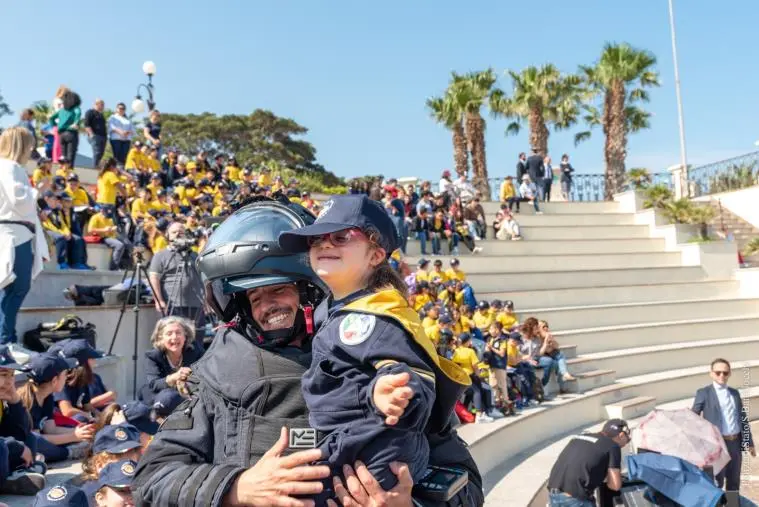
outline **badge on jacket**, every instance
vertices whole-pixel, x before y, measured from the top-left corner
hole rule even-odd
[[[339,329],[339,337],[342,343],[352,346],[360,344],[367,340],[371,335],[374,329],[376,322],[376,318],[374,315],[359,313],[350,313],[341,321]]]

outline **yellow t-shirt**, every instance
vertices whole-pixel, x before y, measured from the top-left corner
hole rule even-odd
[[[72,173],[72,169],[64,169],[63,167],[59,167],[56,171],[55,175],[61,177],[66,178]]]
[[[455,349],[452,357],[452,361],[461,367],[467,374],[472,375],[474,372],[479,362],[477,355],[474,349],[467,347],[459,347]]]
[[[153,198],[157,196],[158,189],[159,190],[163,188],[161,184],[159,183],[156,184],[151,182],[151,183],[147,184],[146,186],[150,191]]]
[[[448,281],[448,278],[445,272],[441,271],[437,271],[433,269],[433,270],[429,272],[428,277],[429,275],[429,281],[432,282],[444,283]]]
[[[84,189],[80,187],[75,190],[68,186],[65,191],[72,199],[72,206],[84,206],[89,205],[89,198],[87,193]]]
[[[101,213],[95,213],[90,219],[88,225],[88,230],[91,231],[94,229],[102,229],[107,227],[111,227],[115,225],[112,219],[106,217]],[[99,233],[98,235],[101,237],[114,237],[116,233],[114,232],[110,232],[108,233]]]
[[[257,185],[261,187],[271,185],[272,180],[270,175],[266,173],[262,173],[258,176]]]
[[[458,269],[454,270],[453,268],[449,268],[449,269],[445,271],[446,277],[447,275],[448,280],[454,280],[465,281],[466,277],[466,274],[462,271]]]
[[[506,202],[510,198],[515,197],[515,188],[512,182],[504,181],[501,186],[499,193],[501,202]]]
[[[438,324],[434,324],[434,325],[424,328],[426,334],[431,341],[437,346],[440,340],[440,327]]]
[[[465,332],[469,332],[470,331],[475,327],[476,327],[474,321],[470,318],[465,315],[461,315],[460,320]]]
[[[103,204],[115,205],[117,194],[118,193],[117,186],[121,181],[119,177],[113,171],[107,171],[97,179],[97,202]]]
[[[425,329],[432,326],[437,324],[437,320],[427,316],[422,320],[422,325]]]
[[[507,344],[507,365],[511,367],[516,367],[521,361],[521,356],[519,352],[518,345],[515,343],[513,343],[509,340]]]
[[[453,295],[453,299],[452,303],[457,306],[462,306],[464,299],[464,295],[463,291],[458,291]],[[446,303],[451,299],[451,295],[449,291],[444,289],[438,294],[438,299]]]
[[[496,315],[495,320],[501,323],[504,330],[507,330],[519,323],[518,322],[518,318],[515,314],[511,314],[504,312],[500,312]]]
[[[474,312],[473,320],[476,327],[483,331],[486,331],[494,321],[494,316],[491,314],[489,312],[483,315],[480,311]]]
[[[42,171],[42,170],[38,168],[33,171],[32,180],[34,185],[37,186],[41,181],[45,180],[49,183],[53,182],[50,174]]]
[[[125,164],[125,169],[138,169],[144,165],[144,156],[140,150],[133,148],[129,150]]]
[[[415,276],[416,276],[416,280],[417,282],[424,281],[429,281],[429,274],[427,271],[421,270],[417,270]]]
[[[168,247],[168,243],[166,239],[163,235],[157,235],[154,239],[151,249],[154,254],[167,248]]]
[[[240,168],[232,165],[229,165],[225,168],[228,174],[230,180],[235,181],[235,182],[239,181],[241,170]]]
[[[150,208],[154,210],[166,212],[170,212],[172,211],[171,206],[170,204],[166,202],[162,202],[156,199],[157,200],[153,200],[150,204]]]
[[[143,218],[148,216],[148,212],[151,207],[149,201],[145,201],[140,198],[137,198],[132,201],[131,213],[134,218]]]
[[[425,304],[432,301],[432,298],[427,294],[419,294],[415,296],[413,308],[417,312],[421,310]]]

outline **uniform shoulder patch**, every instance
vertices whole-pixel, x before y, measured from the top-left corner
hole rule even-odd
[[[356,313],[350,313],[344,317],[339,326],[339,337],[342,343],[346,345],[357,345],[362,343],[370,337],[374,329],[376,322],[376,317],[370,314]]]

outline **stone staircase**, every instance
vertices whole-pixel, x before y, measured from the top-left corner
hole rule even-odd
[[[462,250],[459,260],[479,299],[511,299],[520,317],[534,316],[548,321],[577,380],[569,384],[572,394],[560,395],[538,407],[525,409],[520,415],[486,424],[462,426],[458,432],[468,443],[485,479],[488,506],[546,505],[542,492],[551,468],[568,435],[593,427],[609,417],[636,418],[668,403],[687,405],[698,388],[709,383],[709,362],[720,355],[734,362],[734,387],[745,388],[755,406],[757,391],[753,390],[759,370],[759,271],[738,269],[735,243],[688,244],[680,226],[665,225],[652,211],[641,212],[633,200],[620,196],[618,202],[545,204],[543,215],[535,215],[526,205],[517,217],[523,229],[524,242],[485,240],[478,243],[484,250],[476,256]],[[409,264],[416,262],[420,254],[418,242],[409,242]],[[487,221],[491,223],[499,205],[486,202]],[[558,387],[553,379],[546,390],[554,394]],[[740,278],[756,271],[754,282]],[[694,261],[693,249],[702,249],[702,255]]]
[[[707,205],[715,209],[716,215],[710,224],[713,230],[732,234],[740,252],[742,252],[749,241],[754,238],[759,237],[759,230],[751,224],[731,212],[725,207],[721,205],[719,199],[711,199]],[[759,266],[759,253],[744,257],[745,262],[754,266]]]

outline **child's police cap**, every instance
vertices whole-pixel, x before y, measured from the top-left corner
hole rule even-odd
[[[442,314],[439,318],[438,321],[440,324],[448,324],[452,322],[452,319],[450,315],[446,314]]]
[[[56,485],[42,490],[36,495],[33,507],[88,507],[89,503],[85,492],[79,488],[69,483]]]
[[[136,427],[140,432],[152,435],[156,435],[159,426],[151,417],[151,408],[141,401],[131,401],[122,406],[122,410],[128,423]]]
[[[4,368],[8,369],[19,370],[23,368],[16,360],[13,356],[8,346],[2,345],[4,346],[0,346],[0,368]]]
[[[315,222],[311,225],[295,230],[283,232],[279,235],[279,246],[286,251],[295,252],[304,252],[309,250],[308,237],[319,236],[347,229],[356,228],[363,230],[370,229],[375,229],[379,234],[378,244],[384,249],[388,258],[400,245],[397,229],[382,205],[365,195],[342,195],[333,197],[325,203]]]
[[[152,409],[157,417],[168,417],[173,412],[175,408],[181,404],[184,399],[179,392],[174,389],[164,389],[155,395]]]
[[[417,263],[418,265],[418,266],[422,267],[428,264],[429,262],[429,260],[425,258],[420,258]]]
[[[80,339],[70,339],[64,344],[60,350],[60,354],[67,358],[72,358],[77,360],[80,364],[84,364],[89,359],[95,359],[103,357],[103,353],[93,348],[87,340],[79,338]]]
[[[95,437],[92,449],[93,454],[97,454],[101,452],[107,452],[113,454],[119,454],[140,447],[140,433],[138,429],[131,424],[107,425],[97,433]]]
[[[77,366],[76,360],[65,358],[58,354],[49,352],[33,355],[25,365],[23,369],[32,380],[38,385],[49,382],[62,373]]]
[[[130,460],[123,460],[106,465],[100,472],[97,483],[98,489],[106,486],[115,489],[126,489],[131,487],[137,465],[136,461]]]

